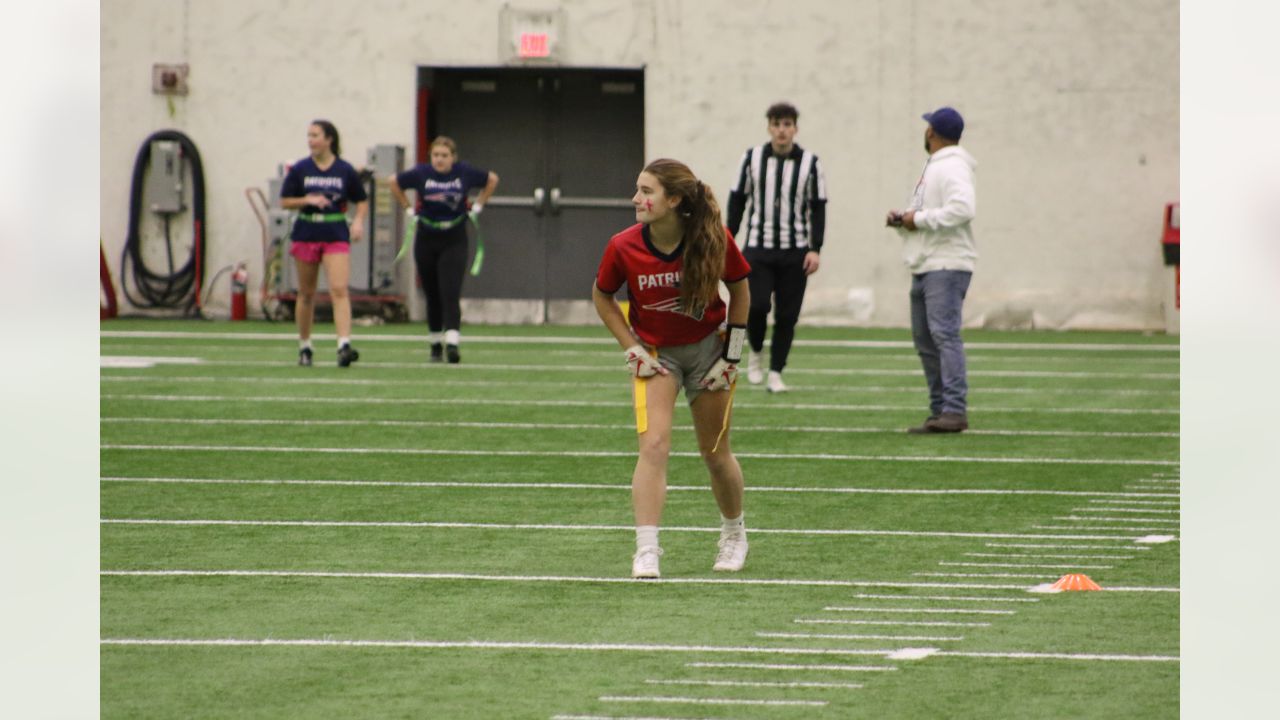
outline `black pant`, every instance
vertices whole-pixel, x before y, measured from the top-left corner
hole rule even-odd
[[[464,222],[446,231],[436,231],[420,226],[416,234],[414,249],[414,256],[420,280],[426,296],[427,323],[430,331],[459,330],[461,318],[460,301],[468,252],[468,240]]]
[[[807,249],[771,249],[749,248],[743,254],[751,266],[749,284],[751,303],[747,326],[749,344],[754,352],[762,352],[773,296],[777,297],[770,357],[770,370],[780,372],[784,369],[794,337],[794,329],[799,317],[807,282],[803,264]]]

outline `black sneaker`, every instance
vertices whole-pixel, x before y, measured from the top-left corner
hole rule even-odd
[[[430,346],[430,362],[438,363],[443,361],[443,355],[444,351],[443,344],[439,343],[432,343]]]
[[[460,361],[459,346],[452,344],[446,346],[447,363],[452,364],[458,364]]]
[[[304,367],[311,367],[313,363],[312,364],[313,353],[311,348],[303,348],[299,350],[298,365]]]
[[[347,344],[340,347],[337,353],[337,363],[339,367],[347,367],[359,359],[359,353],[351,345]]]

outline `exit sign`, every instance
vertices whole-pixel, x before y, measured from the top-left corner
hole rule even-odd
[[[546,58],[550,56],[550,45],[548,33],[521,33],[519,40],[519,48],[518,53],[521,58]]]
[[[513,8],[505,3],[500,11],[499,34],[500,56],[504,61],[519,64],[543,65],[558,62],[562,59],[565,21],[563,10],[528,10]]]

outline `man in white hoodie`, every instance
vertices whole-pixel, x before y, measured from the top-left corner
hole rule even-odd
[[[914,434],[961,432],[968,428],[966,361],[961,335],[962,307],[977,257],[971,225],[976,214],[975,159],[958,145],[965,125],[962,116],[954,108],[944,107],[922,116],[928,125],[925,131],[925,147],[929,157],[906,210],[888,212],[886,224],[897,229],[904,242],[903,259],[912,274],[911,311],[913,342],[921,359],[930,394],[930,415],[922,425],[907,430]]]

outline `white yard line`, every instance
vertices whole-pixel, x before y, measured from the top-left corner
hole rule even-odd
[[[500,641],[376,640],[339,640],[328,638],[305,639],[183,638],[103,638],[98,642],[104,646],[199,647],[320,647],[525,650],[544,651],[548,650],[602,652],[710,653],[782,655],[878,655],[887,657],[901,651],[892,649],[840,649],[781,647],[698,646],[647,644],[597,644]],[[1065,653],[939,651],[934,654],[958,657],[1020,659],[1117,660],[1167,662],[1180,660],[1177,656]]]
[[[616,696],[604,695],[597,699],[602,702],[637,703],[655,703],[709,705],[777,706],[791,706],[820,707],[828,705],[828,701],[804,700],[773,700],[751,699],[721,698],[703,698],[668,696]]]
[[[973,614],[996,615],[1015,615],[1016,611],[1008,610],[973,609],[963,608],[882,608],[838,606],[828,606],[823,608],[824,611],[840,612],[893,613],[920,614]]]
[[[1013,598],[993,597],[959,596],[915,595],[897,595],[877,594],[855,593],[852,597],[862,599],[907,600],[921,601],[968,602],[1026,602],[1031,603],[1040,602],[1039,598]]]
[[[1128,560],[1135,558],[1130,555],[1079,555],[1057,554],[1029,554],[1007,553],[964,553],[968,557],[997,558],[1052,559],[1118,560]]]
[[[592,532],[609,531],[635,532],[633,525],[530,524],[405,521],[350,521],[197,519],[104,518],[99,521],[105,525],[204,526],[387,528],[452,529],[586,531]],[[1128,538],[1110,536],[1060,536],[967,532],[896,530],[838,529],[790,529],[753,527],[748,531],[752,534],[766,534],[828,536],[863,536],[948,537],[983,538],[1123,540]],[[706,527],[664,526],[663,532],[719,532],[720,528]]]
[[[666,578],[640,581],[625,577],[550,576],[520,576],[447,573],[339,572],[248,570],[172,570],[101,570],[99,574],[104,577],[149,577],[170,579],[190,577],[224,577],[383,580],[505,582],[526,583],[549,582],[611,583],[648,585],[667,584],[778,586],[811,586],[820,587],[970,589],[1026,591],[1032,586],[1025,584],[990,584],[859,580],[828,580],[721,578]],[[1147,587],[1105,588],[1111,591],[1140,592],[1179,592],[1179,588]]]
[[[388,455],[514,457],[604,457],[635,458],[635,451],[597,451],[575,450],[537,451],[480,449],[470,450],[457,449],[395,448],[290,447],[175,444],[164,445],[150,444],[126,444],[104,443],[99,448],[107,450],[166,452],[276,453],[303,454]],[[893,456],[814,453],[749,453],[737,452],[736,457],[749,459],[902,462],[940,462],[1018,464],[1108,465],[1176,465],[1180,461],[1164,460],[1119,459],[982,457],[942,456]],[[672,451],[669,456],[700,458],[700,453]]]
[[[1072,660],[1158,662],[1180,662],[1180,656],[1153,655],[1090,654],[1084,653],[1047,653],[1025,652],[970,652],[941,650],[934,654],[941,656],[975,658],[1026,659],[1032,660],[1053,659]]]
[[[959,567],[1033,569],[1048,569],[1052,570],[1067,569],[1115,569],[1109,565],[1050,564],[991,563],[959,562],[940,561],[938,565],[942,566]]]
[[[167,418],[163,417],[102,417],[99,422],[114,424],[147,424],[207,426],[220,425],[243,426],[329,427],[334,426],[369,427],[418,427],[423,428],[452,427],[492,429],[631,431],[635,425],[628,423],[599,424],[583,423],[437,421],[382,420],[374,419],[343,419],[329,420],[298,418],[286,419]],[[1062,437],[1179,438],[1178,432],[1105,432],[1037,430],[992,430],[977,429],[966,431],[969,435]],[[773,432],[843,434],[902,434],[902,427],[867,427],[744,425],[734,424],[733,432]],[[692,425],[674,425],[673,429],[682,431],[694,429]]]
[[[1070,512],[1097,513],[1115,512],[1118,513],[1132,513],[1163,514],[1176,515],[1180,514],[1180,510],[1170,509],[1135,508],[1115,506],[1116,507],[1084,507],[1072,508]]]
[[[986,350],[1047,350],[1051,351],[1072,350],[1109,352],[1132,351],[1180,352],[1180,344],[1072,343],[1031,343],[965,342],[966,348]],[[255,333],[247,332],[215,332],[102,330],[99,337],[123,339],[193,339],[274,341],[283,342],[296,340],[296,335],[290,332]],[[545,335],[496,335],[474,334],[468,332],[465,341],[471,343],[574,345],[595,345],[611,347],[616,343],[607,337],[588,337]],[[802,347],[912,349],[914,345],[909,341],[830,340],[798,339],[793,345]],[[429,336],[418,334],[391,334],[361,333],[359,340],[374,342],[401,342],[425,347]],[[337,336],[327,333],[316,333],[311,337],[318,341],[335,341]]]
[[[1179,525],[1181,521],[1177,519],[1138,517],[1093,517],[1071,516],[1055,516],[1051,519],[1059,521],[1082,522],[1125,523],[1135,522],[1156,523],[1174,525]]]
[[[1061,549],[1084,550],[1109,550],[1138,551],[1149,551],[1153,548],[1139,546],[1125,545],[1108,546],[1104,545],[1071,545],[1049,544],[1021,544],[999,543],[984,543],[985,547],[1006,548],[1039,549]]]
[[[1106,505],[1114,504],[1131,505],[1177,506],[1180,506],[1180,499],[1168,500],[1155,500],[1151,501],[1135,500],[1105,499],[1089,500],[1090,503],[1096,503]],[[1170,496],[1178,496],[1174,493],[1169,493]]]
[[[726,662],[691,662],[685,663],[685,667],[698,668],[753,669],[782,670],[787,671],[811,671],[824,672],[828,671],[845,672],[873,672],[896,671],[897,667],[892,665],[878,666],[837,665],[821,664],[744,663]]]
[[[742,687],[765,688],[811,688],[834,689],[861,689],[864,685],[857,683],[816,682],[772,682],[729,680],[678,680],[646,679],[644,683],[652,685],[695,686],[710,687]]]
[[[964,578],[1022,578],[1037,579],[1046,577],[1046,574],[1020,574],[998,573],[948,573],[926,572],[913,572],[912,576],[925,577]]]
[[[779,639],[822,639],[845,640],[880,640],[934,642],[964,641],[964,636],[910,636],[888,635],[842,634],[785,633],[779,632],[755,632],[756,637]]]
[[[1033,525],[1031,528],[1041,530],[1064,531],[1076,530],[1077,531],[1110,531],[1121,532],[1144,533],[1152,531],[1167,532],[1173,528],[1165,527],[1134,526],[1126,527],[1088,526],[1080,525],[1066,526],[1058,525]]]
[[[445,405],[521,407],[570,407],[603,408],[632,407],[631,401],[604,400],[507,399],[490,397],[452,398],[340,396],[218,395],[186,395],[143,393],[102,393],[99,399],[123,401],[182,402],[233,402],[239,405],[261,403],[411,405]],[[1180,409],[1120,408],[1074,408],[986,407],[971,406],[969,411],[987,413],[1143,415],[1179,415]],[[737,407],[747,409],[770,409],[876,412],[897,412],[918,411],[918,407],[913,405],[799,403],[786,404],[769,402],[755,403],[748,400],[736,402]]]
[[[856,626],[892,626],[915,627],[964,627],[968,628],[981,627],[990,627],[992,623],[986,622],[927,621],[898,621],[864,620],[829,618],[797,618],[792,622],[799,624],[851,625]]]
[[[100,477],[101,482],[131,483],[188,484],[357,486],[385,487],[519,489],[573,489],[631,491],[631,484],[581,483],[490,482],[432,481],[328,480],[274,479],[182,478],[139,477]],[[748,486],[744,489],[750,492],[869,494],[910,495],[997,495],[1058,496],[1124,496],[1159,497],[1159,494],[1094,491],[1061,491],[1039,490],[939,488],[923,489],[903,488]],[[708,488],[703,485],[690,486],[668,485],[668,491],[692,491],[705,492]]]
[[[558,714],[551,717],[551,720],[708,720],[705,718],[681,718],[650,716],[621,716],[581,715]]]

